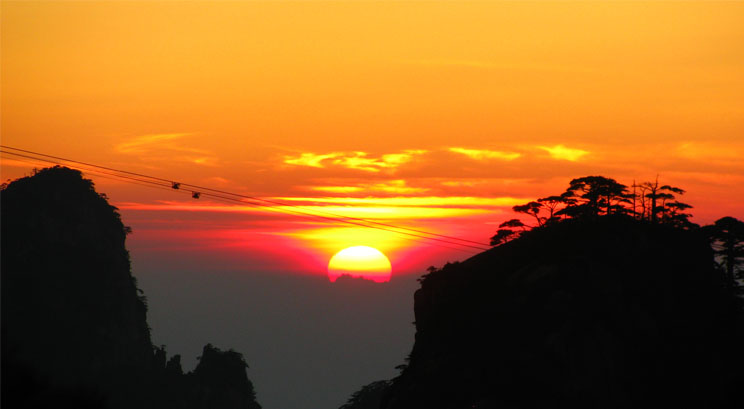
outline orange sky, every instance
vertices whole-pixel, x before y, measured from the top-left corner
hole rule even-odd
[[[744,18],[743,2],[385,2],[312,0],[299,2],[66,2],[2,1],[2,144],[303,205],[486,242],[513,204],[563,191],[571,178],[599,173],[627,184],[656,178],[689,190],[683,200],[693,205],[694,221],[706,224],[725,214],[744,218]],[[152,250],[195,248],[238,264],[263,257],[262,267],[323,273],[328,258],[345,245],[372,245],[390,255],[394,271],[422,272],[427,265],[468,255],[447,250],[438,258],[414,241],[379,231],[360,231],[251,210],[226,209],[165,192],[93,177],[101,191],[106,192],[135,230],[129,245]],[[2,179],[19,177],[31,167],[2,157]],[[282,248],[305,258],[305,263],[284,265]],[[259,243],[270,252],[251,251]]]

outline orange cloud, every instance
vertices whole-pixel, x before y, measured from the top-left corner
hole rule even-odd
[[[343,167],[350,169],[361,170],[371,172],[379,172],[385,169],[393,170],[398,167],[412,160],[414,156],[422,154],[426,152],[425,150],[405,150],[401,153],[385,154],[379,157],[368,156],[369,154],[363,151],[347,152],[335,152],[324,154],[306,153],[302,153],[298,156],[293,156],[289,155],[285,156],[283,162],[287,164],[320,168],[324,168],[333,165]]]
[[[284,214],[295,219],[297,212],[305,214],[320,216],[324,218],[337,216],[370,219],[402,219],[406,220],[421,219],[445,219],[491,213],[499,213],[497,209],[476,206],[460,203],[461,207],[451,204],[447,205],[445,199],[440,206],[436,204],[436,200],[424,201],[410,201],[406,204],[398,204],[401,200],[377,201],[371,199],[354,201],[347,198],[306,198],[302,201],[310,204],[259,206],[214,204],[209,202],[202,204],[191,204],[187,202],[169,201],[164,201],[157,203],[141,203],[129,202],[117,204],[118,209],[140,211],[212,212],[217,213],[243,213]],[[274,198],[286,202],[297,202],[299,198]],[[338,220],[339,224],[344,225],[344,221]],[[324,224],[330,220],[323,219]]]
[[[346,193],[369,192],[378,192],[404,194],[423,193],[431,189],[420,187],[412,187],[407,185],[405,180],[392,180],[385,183],[365,184],[360,184],[356,186],[315,186],[310,188],[311,190],[332,193]]]
[[[367,153],[363,152],[354,152],[354,156],[343,156],[334,160],[333,163],[347,168],[367,171],[372,172],[379,172],[381,168],[390,167],[387,163],[371,157],[367,157]]]
[[[117,208],[128,210],[151,211],[173,211],[196,212],[215,212],[226,213],[257,212],[261,208],[245,205],[218,205],[209,203],[207,204],[188,204],[184,202],[172,201],[160,201],[157,203],[149,203],[127,202],[117,204]]]
[[[685,159],[698,160],[706,160],[731,161],[735,163],[742,164],[741,158],[744,157],[744,143],[738,144],[733,144],[729,143],[725,144],[719,143],[714,144],[702,142],[687,142],[681,144],[676,147],[675,152],[677,156]]]
[[[186,133],[167,133],[165,134],[152,134],[136,136],[118,144],[114,148],[119,153],[131,155],[135,155],[144,160],[149,161],[174,161],[187,162],[199,165],[217,166],[217,157],[211,152],[206,150],[185,146],[178,142],[185,137],[191,136],[194,134]]]
[[[577,161],[585,155],[589,154],[589,152],[584,150],[565,147],[564,145],[556,145],[551,147],[545,146],[539,146],[537,147],[548,152],[550,156],[554,159],[560,160]]]
[[[120,143],[115,146],[116,150],[121,153],[136,154],[140,154],[153,150],[151,149],[166,147],[173,147],[172,142],[190,134],[186,133],[172,133],[170,134],[157,134],[143,135],[132,138],[125,142]]]
[[[497,197],[493,198],[483,197],[457,197],[451,196],[447,197],[433,196],[427,197],[374,197],[356,198],[348,197],[316,198],[288,197],[279,197],[274,199],[290,202],[303,202],[322,203],[344,205],[365,205],[388,206],[437,206],[468,207],[510,207],[527,201],[529,199],[508,197]]]
[[[448,150],[455,153],[462,154],[476,160],[497,159],[505,160],[510,161],[518,158],[522,155],[520,153],[489,150],[483,149],[470,149],[458,147],[452,147]]]
[[[357,186],[316,186],[309,188],[312,190],[330,193],[351,193],[360,192],[365,190],[365,188]]]
[[[0,161],[3,167],[11,167],[27,169],[33,166],[37,166],[37,167],[41,168],[49,166],[49,164],[41,161],[26,160],[26,159],[22,160],[10,159],[6,158],[2,158]]]
[[[323,154],[320,155],[312,153],[301,153],[299,157],[285,156],[284,159],[284,163],[293,165],[314,167],[319,168],[325,167],[322,162],[328,159],[335,158],[343,154],[339,153],[335,153]]]
[[[499,213],[496,209],[453,207],[419,206],[391,206],[380,205],[376,206],[342,205],[337,206],[322,204],[323,205],[309,206],[305,205],[297,207],[278,207],[279,210],[294,211],[300,210],[327,215],[330,213],[337,216],[361,218],[366,219],[380,219],[389,220],[393,219],[410,220],[437,219],[446,219],[483,214],[494,214]]]

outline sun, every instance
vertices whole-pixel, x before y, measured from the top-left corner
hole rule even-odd
[[[352,246],[344,249],[335,254],[330,260],[328,266],[328,277],[331,282],[335,282],[337,278],[343,275],[348,275],[352,277],[360,277],[380,283],[389,281],[391,277],[391,264],[388,258],[381,252],[374,248],[366,246]]]

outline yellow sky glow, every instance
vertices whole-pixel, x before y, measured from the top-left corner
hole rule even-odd
[[[169,2],[72,2],[2,1],[1,143],[8,145],[253,196],[275,198],[312,209],[408,223],[441,220],[453,232],[466,223],[482,223],[466,233],[485,241],[514,204],[563,192],[572,178],[602,174],[626,184],[655,179],[685,189],[697,222],[706,223],[726,214],[744,219],[744,24],[744,2],[620,2],[590,1],[535,2],[431,1],[369,2],[345,1]],[[177,202],[170,193],[93,175],[96,184],[130,217],[147,227],[151,210],[198,211],[257,217],[265,211],[210,202]],[[2,155],[3,180],[26,175],[38,162]]]
[[[584,150],[572,148],[568,148],[562,145],[556,145],[552,147],[542,146],[538,147],[548,152],[552,158],[561,160],[576,161],[580,159],[585,155],[589,154],[589,152]]]

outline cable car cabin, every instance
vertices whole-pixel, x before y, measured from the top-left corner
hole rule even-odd
[[[192,192],[192,198],[197,199],[201,198],[200,197],[200,193],[198,192]]]

